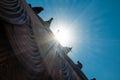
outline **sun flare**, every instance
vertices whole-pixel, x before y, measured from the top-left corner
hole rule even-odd
[[[68,30],[64,28],[59,28],[56,33],[55,35],[56,39],[60,42],[60,44],[64,46],[68,44],[70,41],[70,34],[69,30]]]
[[[74,43],[75,38],[73,37],[75,37],[74,34],[75,36],[74,32],[75,34],[74,29],[72,23],[73,22],[68,21],[70,20],[65,18],[63,19],[59,18],[55,20],[58,22],[55,22],[53,21],[51,26],[53,27],[51,28],[55,36],[55,39],[63,46],[72,46]]]
[[[70,45],[72,41],[73,35],[72,36],[71,26],[65,22],[60,21],[59,23],[55,24],[54,25],[54,29],[52,30],[54,34],[57,41],[63,46],[72,46]]]

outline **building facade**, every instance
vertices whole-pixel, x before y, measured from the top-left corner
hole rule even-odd
[[[49,21],[45,21],[39,16],[37,15],[44,9],[41,7],[33,7],[29,4],[27,4],[25,0],[0,0],[0,80],[88,80],[88,79],[81,70],[82,66],[82,65],[79,61],[76,65],[67,55],[67,53],[72,49],[70,48],[61,46],[59,42],[56,40],[54,35],[50,29],[50,24],[53,19],[52,17]]]

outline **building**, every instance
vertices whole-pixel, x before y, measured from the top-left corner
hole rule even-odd
[[[53,18],[47,21],[43,21],[40,16],[36,15],[44,9],[41,7],[33,7],[32,9],[31,5],[26,3],[25,0],[0,0],[0,80],[88,80],[87,78],[81,70],[82,66],[82,65],[79,61],[76,65],[67,55],[67,53],[72,49],[70,48],[61,46],[54,36],[50,29],[50,24]]]

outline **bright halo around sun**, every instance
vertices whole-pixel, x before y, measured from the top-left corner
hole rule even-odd
[[[60,42],[61,45],[66,46],[70,41],[70,31],[62,27],[58,29],[55,35],[56,39]]]
[[[71,43],[73,39],[73,35],[71,29],[70,30],[70,25],[69,25],[65,23],[61,22],[61,23],[55,25],[55,27],[53,31],[53,32],[57,41],[63,46],[71,46]]]

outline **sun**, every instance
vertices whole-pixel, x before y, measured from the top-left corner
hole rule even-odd
[[[66,46],[70,43],[71,39],[70,35],[71,35],[70,31],[64,27],[59,27],[61,28],[58,28],[56,33],[55,34],[56,39],[59,41],[62,46]]]
[[[54,19],[51,25],[51,29],[55,37],[55,41],[56,39],[61,45],[65,47],[66,46],[70,47],[74,45],[75,39],[75,30],[73,26],[76,26],[74,25],[73,24],[70,20],[70,19],[63,17],[65,18],[61,17],[58,16],[55,21]]]

